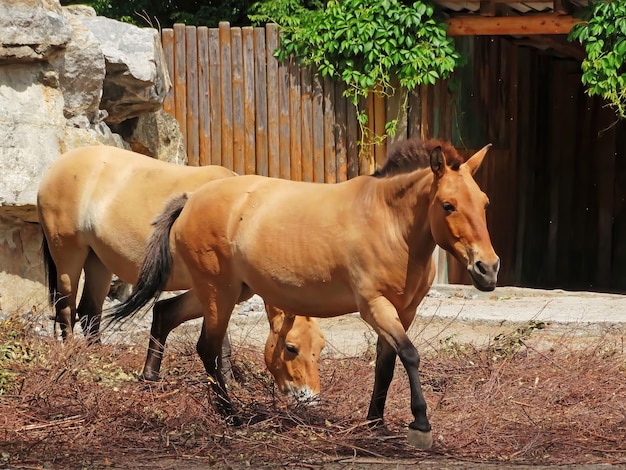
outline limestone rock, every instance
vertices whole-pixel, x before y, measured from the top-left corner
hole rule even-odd
[[[94,35],[100,45],[106,61],[106,74],[100,108],[108,111],[107,123],[114,124],[150,112],[159,110],[171,85],[158,31],[151,28],[141,28],[102,17],[85,17],[80,20]]]
[[[162,110],[145,114],[131,121],[127,121],[123,124],[129,124],[127,132],[119,132],[123,135],[133,151],[151,156],[157,159],[183,165],[187,164],[187,157],[184,144],[184,140],[180,131],[180,127],[176,119]]]
[[[99,108],[105,74],[105,63],[104,56],[98,42],[92,33],[82,24],[80,17],[68,14],[68,19],[73,31],[73,35],[67,46],[66,51],[52,64],[59,72],[59,79],[64,98],[64,116],[72,122],[68,123],[77,127],[86,127],[89,123],[97,121],[100,117]],[[63,10],[67,13],[74,10]]]
[[[35,203],[38,184],[43,174],[51,162],[60,155],[65,126],[65,120],[63,116],[63,96],[60,89],[47,85],[54,81],[55,73],[45,63],[32,63],[20,65],[15,64],[0,66],[0,172],[3,176],[0,180],[0,204],[7,211],[24,213],[31,211]]]
[[[73,34],[67,20],[63,15],[59,2],[54,0],[11,0],[9,1],[0,1],[0,63],[8,63],[32,61],[47,61],[59,54],[65,47]]]

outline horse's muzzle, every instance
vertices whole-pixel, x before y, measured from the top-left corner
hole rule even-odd
[[[498,258],[495,263],[488,264],[478,260],[468,266],[468,270],[474,286],[479,290],[488,292],[494,290],[496,286],[498,273],[500,265],[500,259]]]
[[[292,387],[288,394],[294,398],[298,403],[299,405],[312,406],[317,406],[320,402],[320,396],[307,387],[299,389]]]

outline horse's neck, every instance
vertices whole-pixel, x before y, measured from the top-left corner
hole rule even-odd
[[[436,246],[431,233],[428,216],[433,178],[433,172],[428,168],[381,179],[379,181],[379,189],[381,196],[397,225],[398,230],[402,235],[407,245],[412,258],[417,262],[429,260]]]

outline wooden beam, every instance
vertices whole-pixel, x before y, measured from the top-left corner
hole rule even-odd
[[[569,16],[550,14],[535,14],[531,15],[502,17],[460,16],[452,17],[446,21],[449,26],[447,32],[448,36],[485,35],[519,35],[526,36],[531,35],[568,34],[574,25],[580,21],[580,19]]]

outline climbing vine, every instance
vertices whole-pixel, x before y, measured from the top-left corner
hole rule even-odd
[[[452,40],[446,36],[446,24],[435,20],[433,6],[420,0],[408,6],[397,0],[329,0],[324,7],[313,10],[305,8],[296,0],[275,0],[255,5],[255,13],[249,17],[256,23],[275,21],[281,28],[281,46],[275,53],[279,60],[285,60],[291,55],[299,59],[302,64],[313,66],[319,74],[343,81],[346,86],[345,95],[357,110],[357,118],[362,130],[362,143],[374,141],[374,137],[367,125],[367,114],[358,107],[360,100],[373,93],[391,97],[399,91],[392,84],[392,77],[397,77],[403,97],[402,101],[406,109],[407,93],[422,84],[434,84],[436,80],[448,77],[458,63],[460,58]],[[376,137],[380,139],[395,133],[397,118],[386,123],[386,135]]]
[[[587,56],[582,63],[582,82],[586,87],[587,94],[591,96],[597,95],[607,100],[620,119],[626,119],[626,70],[624,63],[626,56],[626,0],[603,0],[590,3],[583,21],[575,25],[570,34],[568,39],[579,41],[585,48]]]

